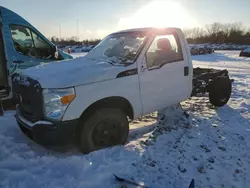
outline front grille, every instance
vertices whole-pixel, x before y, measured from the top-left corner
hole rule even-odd
[[[14,94],[15,92],[15,95],[19,96],[19,103],[20,111],[21,115],[25,117],[28,121],[35,122],[43,119],[43,102],[42,89],[38,81],[20,74],[15,74],[12,79],[13,81],[12,85],[13,91]]]
[[[39,120],[39,117],[38,119],[34,113],[29,111],[27,108],[25,109],[22,107],[24,106],[21,102],[19,106],[21,115],[26,119],[34,123],[35,122]]]

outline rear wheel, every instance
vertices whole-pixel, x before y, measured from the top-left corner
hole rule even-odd
[[[229,99],[230,99],[232,88],[231,80],[228,78],[220,78],[217,80],[212,81],[209,87],[209,99],[210,103],[214,105],[215,106],[220,107],[226,105]]]
[[[91,117],[86,120],[81,120],[79,126],[79,132],[77,133],[78,143],[80,150],[84,153],[89,153],[93,151],[111,146],[118,145],[126,143],[129,131],[129,125],[127,117],[125,113],[119,109],[109,108],[105,108],[96,111]]]

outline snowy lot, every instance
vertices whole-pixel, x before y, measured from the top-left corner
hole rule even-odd
[[[124,146],[119,146],[94,152],[86,156],[71,147],[55,150],[48,150],[36,144],[21,133],[13,117],[14,112],[7,112],[0,120],[0,187],[34,188],[45,187],[52,188],[63,187],[67,188],[74,187],[121,187],[120,183],[115,181],[112,174],[116,173],[127,178],[133,178],[136,182],[141,182],[149,187],[186,188],[194,177],[196,187],[240,187],[250,187],[250,62],[250,58],[238,57],[239,52],[220,51],[213,54],[193,56],[194,66],[228,69],[231,77],[235,80],[231,99],[226,106],[216,109],[209,105],[207,98],[193,98],[182,103],[182,108],[190,114],[190,118],[172,116],[167,119],[165,125],[156,125],[156,114],[152,114],[137,120],[131,123],[131,132],[128,143]]]
[[[71,53],[70,55],[75,58],[78,57],[84,56],[88,53],[83,52],[81,53]]]

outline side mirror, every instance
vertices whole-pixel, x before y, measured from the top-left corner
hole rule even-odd
[[[54,58],[57,59],[59,58],[59,54],[57,50],[54,54]]]
[[[57,46],[53,46],[51,51],[51,55],[52,54],[54,59],[58,59],[59,56]]]

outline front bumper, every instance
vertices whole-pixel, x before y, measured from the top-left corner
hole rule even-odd
[[[28,120],[24,117],[22,115],[20,112],[19,106],[18,105],[16,109],[16,113],[15,117],[19,126],[23,133],[36,142],[40,144],[48,146],[57,145],[64,145],[70,143],[74,140],[74,136],[78,120],[74,120],[62,122],[39,121],[33,123]]]

